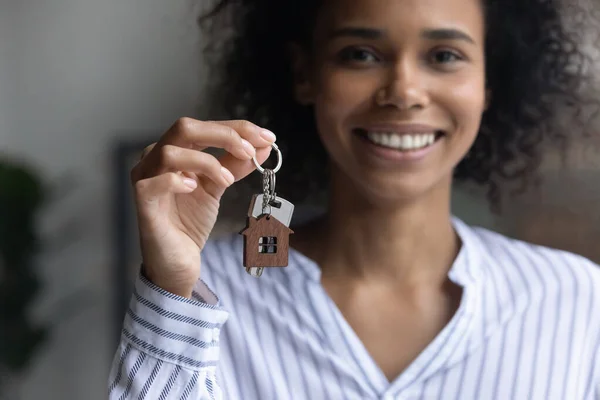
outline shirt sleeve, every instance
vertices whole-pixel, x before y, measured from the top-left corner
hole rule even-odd
[[[223,394],[216,381],[216,369],[219,358],[219,337],[221,328],[228,318],[228,313],[219,306],[218,299],[202,280],[198,281],[191,300],[170,293],[154,285],[140,274],[135,282],[133,295],[125,317],[120,343],[113,361],[108,382],[109,400],[142,399],[162,400],[167,399],[220,400]]]

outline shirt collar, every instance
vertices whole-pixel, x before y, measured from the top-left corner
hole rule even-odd
[[[461,241],[461,247],[458,255],[449,271],[448,275],[451,280],[461,286],[466,287],[473,285],[480,286],[483,279],[483,275],[484,271],[481,264],[482,258],[482,248],[478,245],[479,239],[473,229],[458,217],[452,216],[452,223],[455,230]]]

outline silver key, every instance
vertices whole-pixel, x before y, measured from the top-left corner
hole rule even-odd
[[[280,197],[276,197],[274,201],[270,205],[270,214],[287,227],[291,226],[290,225],[294,210],[294,205],[290,202]],[[262,209],[264,194],[258,194],[253,197],[253,206],[251,215],[256,218],[263,214],[263,207]]]

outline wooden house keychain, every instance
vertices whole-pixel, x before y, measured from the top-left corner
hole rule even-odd
[[[277,145],[273,143],[272,147],[277,152],[278,160],[277,166],[273,170],[261,168],[255,157],[253,160],[257,169],[263,176],[263,193],[254,195],[249,208],[246,227],[240,232],[244,237],[243,264],[248,274],[257,277],[261,276],[265,267],[284,267],[288,265],[289,237],[293,232],[289,227],[295,206],[288,201],[276,195],[275,188],[276,179],[275,175],[282,166],[282,155]]]

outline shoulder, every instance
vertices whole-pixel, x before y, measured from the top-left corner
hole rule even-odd
[[[506,298],[518,298],[545,303],[552,307],[567,305],[584,308],[594,312],[600,312],[600,266],[583,256],[567,251],[534,244],[479,227],[468,227],[471,233],[471,240],[476,243],[488,284],[499,292],[504,292]]]
[[[531,243],[504,235],[481,227],[472,227],[472,231],[481,241],[484,254],[488,260],[495,260],[488,265],[510,269],[534,269],[550,279],[554,278],[563,281],[583,281],[592,283],[600,286],[600,266],[584,256],[567,251]]]
[[[547,354],[555,354],[563,360],[574,359],[579,365],[579,375],[589,377],[600,372],[600,364],[593,365],[597,362],[596,354],[600,354],[600,319],[593,317],[600,314],[600,266],[586,257],[571,252],[530,243],[483,228],[461,225],[466,249],[476,255],[468,258],[476,260],[480,273],[481,293],[479,291],[482,313],[486,326],[499,327],[513,337],[520,337],[520,341],[529,347],[542,350]]]

